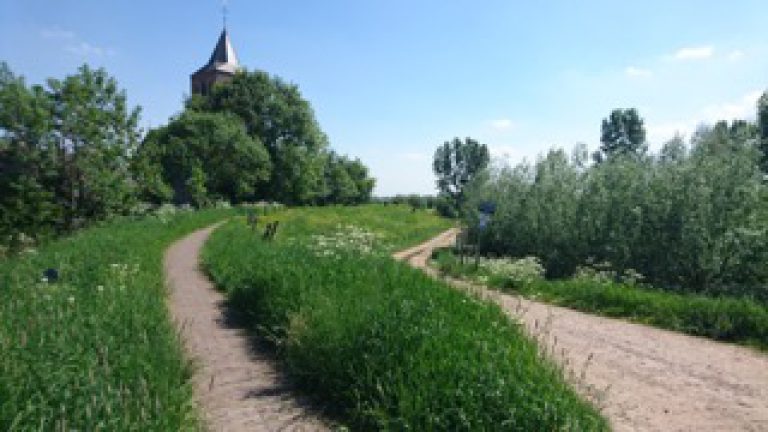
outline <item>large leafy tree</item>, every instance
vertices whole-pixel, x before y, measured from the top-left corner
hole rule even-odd
[[[52,121],[48,96],[40,85],[28,89],[23,78],[15,76],[5,62],[0,64],[0,244],[7,244],[13,247],[18,247],[25,237],[39,237],[54,230],[60,217],[60,210],[55,204],[54,188],[59,180],[56,172],[55,159],[50,140],[50,132]]]
[[[354,203],[363,203],[367,202],[371,199],[372,191],[375,185],[375,179],[369,176],[368,168],[358,159],[351,160],[346,158],[344,160],[344,165],[348,174],[355,185],[357,192]]]
[[[628,109],[614,109],[607,118],[603,119],[601,127],[601,148],[602,153],[598,158],[600,161],[603,157],[610,158],[619,155],[637,157],[644,155],[647,150],[646,137],[646,133],[643,120],[636,109],[632,108]]]
[[[125,91],[118,88],[117,82],[102,69],[95,70],[85,65],[79,68],[78,73],[62,80],[48,79],[48,96],[50,100],[53,120],[52,137],[56,150],[61,182],[55,194],[65,203],[65,223],[68,228],[73,228],[90,219],[98,219],[125,212],[133,206],[135,196],[129,170],[129,158],[138,145],[141,132],[138,126],[140,108],[129,108]]]
[[[310,105],[301,95],[296,85],[287,83],[262,71],[240,72],[229,82],[216,85],[208,96],[193,96],[187,103],[188,109],[196,111],[229,112],[241,118],[249,135],[258,140],[266,147],[274,168],[268,186],[269,197],[290,204],[314,203],[322,198],[325,153],[329,141],[318,125]]]
[[[27,86],[22,78],[15,76],[5,64],[0,64],[0,166],[0,222],[4,243],[14,243],[23,233],[35,238],[55,231],[72,229],[88,221],[126,212],[134,203],[133,183],[128,170],[128,159],[138,142],[140,131],[138,127],[139,109],[128,107],[125,94],[105,71],[82,66],[77,73],[62,80],[50,79],[46,86]]]
[[[433,162],[433,170],[437,178],[437,186],[441,194],[451,200],[456,209],[460,209],[464,201],[465,186],[481,171],[488,165],[490,158],[487,146],[471,138],[460,139],[455,137],[452,141],[447,141],[435,151]]]
[[[176,204],[188,203],[198,206],[203,206],[213,199],[222,199],[234,202],[262,198],[269,179],[271,166],[268,153],[258,138],[249,136],[242,121],[232,114],[196,112],[186,112],[163,127],[150,132],[141,146],[134,162],[134,171],[142,187],[143,198],[157,203],[172,199]]]
[[[332,151],[329,153],[325,168],[325,176],[324,181],[325,187],[323,203],[357,204],[369,201],[374,184],[374,180],[368,176],[368,170],[358,159],[351,160],[345,156],[339,155]]]

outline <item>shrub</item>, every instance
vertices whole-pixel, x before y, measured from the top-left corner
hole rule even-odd
[[[630,269],[644,276],[644,280],[660,287],[697,293],[743,295],[768,298],[768,242],[768,187],[759,168],[754,138],[737,124],[723,124],[699,131],[692,139],[689,152],[681,142],[669,143],[658,156],[626,157],[616,156],[590,167],[585,161],[586,148],[577,148],[572,159],[562,150],[552,150],[533,165],[523,163],[515,167],[503,167],[480,179],[468,189],[469,210],[486,200],[496,201],[496,212],[484,231],[475,230],[476,215],[468,214],[467,220],[484,253],[514,257],[535,256],[541,259],[550,278],[568,277],[591,258],[598,262],[611,262],[611,272],[621,275]]]
[[[534,257],[526,257],[521,259],[503,258],[480,258],[478,265],[492,277],[498,277],[503,279],[504,285],[511,287],[518,287],[532,283],[543,278],[545,270],[538,258]]]

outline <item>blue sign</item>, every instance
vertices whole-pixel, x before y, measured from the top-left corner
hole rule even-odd
[[[480,213],[479,215],[479,219],[478,226],[480,230],[485,230],[490,221],[490,215],[486,213]]]
[[[496,203],[491,201],[482,201],[478,206],[478,210],[481,214],[490,215],[494,214],[496,210]]]

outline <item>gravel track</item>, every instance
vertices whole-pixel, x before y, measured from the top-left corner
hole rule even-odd
[[[616,431],[695,431],[699,432],[750,431],[768,431],[768,356],[755,350],[609,318],[600,317],[568,309],[527,300],[517,296],[504,294],[458,280],[448,280],[452,285],[497,302],[509,314],[524,324],[528,332],[540,342],[540,346],[567,371],[568,378],[579,391],[603,411]],[[436,277],[438,273],[427,265],[433,249],[454,244],[457,230],[452,229],[423,244],[395,254],[395,258],[404,260]]]
[[[170,292],[169,305],[173,318],[178,325],[188,354],[198,368],[194,376],[195,398],[205,418],[207,427],[213,431],[325,431],[330,429],[327,423],[303,401],[293,395],[289,385],[276,368],[274,359],[268,351],[260,349],[231,315],[226,305],[224,296],[216,290],[198,266],[199,251],[217,225],[195,232],[176,242],[166,251],[164,265],[167,285]]]

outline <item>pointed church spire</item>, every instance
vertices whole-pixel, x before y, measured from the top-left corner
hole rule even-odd
[[[205,66],[212,67],[210,66],[216,67],[222,65],[230,65],[235,68],[239,67],[239,65],[235,51],[231,43],[226,27],[222,31],[217,43],[207,65]]]
[[[240,68],[236,53],[231,42],[226,26],[226,10],[225,8],[224,19],[224,27],[208,62],[191,76],[191,89],[193,94],[197,93],[206,94],[210,91],[215,83],[231,79]]]

